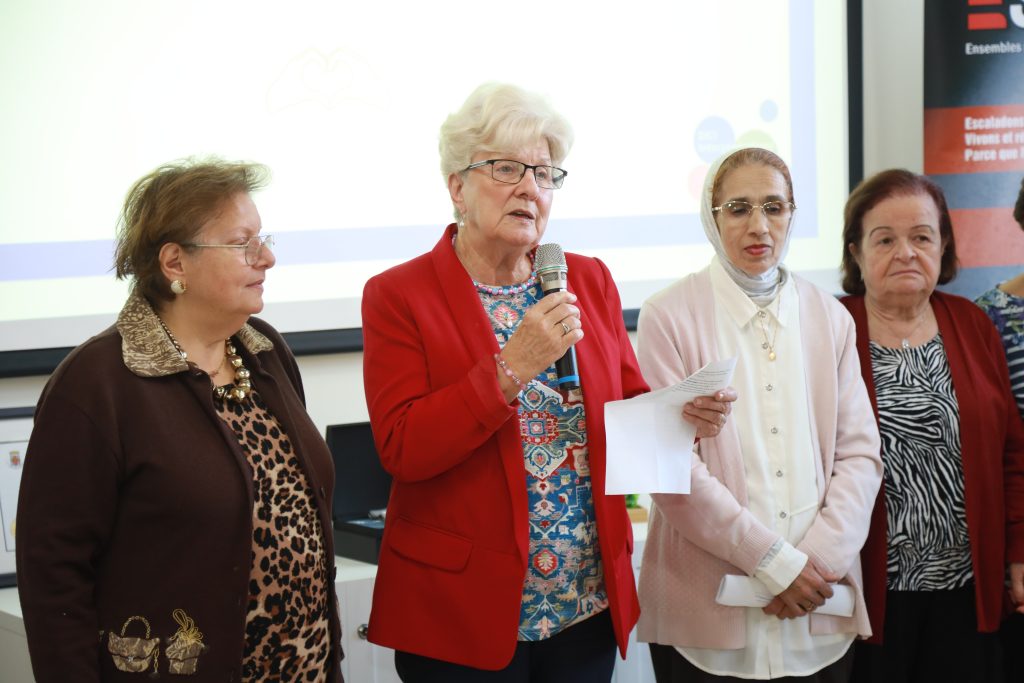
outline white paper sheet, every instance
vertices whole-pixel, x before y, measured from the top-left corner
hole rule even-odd
[[[682,418],[682,406],[697,397],[711,395],[729,385],[736,362],[734,358],[709,363],[678,384],[630,399],[605,403],[605,422],[607,449],[606,482],[605,491],[609,495],[635,493],[688,493],[690,489],[690,471],[695,428]]]
[[[768,604],[774,597],[762,582],[752,577],[739,575],[725,575],[720,584],[716,598],[716,603],[728,606],[755,607],[762,607]],[[816,613],[847,617],[852,616],[854,608],[854,593],[852,587],[842,584],[832,584],[833,596],[827,599],[824,604],[816,609]]]

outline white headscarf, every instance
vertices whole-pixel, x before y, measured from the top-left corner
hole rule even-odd
[[[759,275],[752,275],[742,270],[732,263],[725,250],[712,208],[713,204],[712,197],[714,182],[720,168],[727,159],[740,150],[735,149],[725,153],[712,163],[705,178],[701,199],[701,221],[705,232],[725,270],[736,284],[757,305],[762,307],[770,303],[776,296],[787,275],[787,270],[781,264],[788,251],[792,229],[792,219],[787,230],[776,265]]]

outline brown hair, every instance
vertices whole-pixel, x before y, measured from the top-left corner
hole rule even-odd
[[[193,241],[205,223],[216,215],[225,201],[239,193],[250,193],[264,186],[269,178],[268,168],[258,164],[228,162],[214,158],[200,160],[186,159],[165,164],[139,180],[129,190],[119,219],[114,260],[114,267],[118,280],[133,275],[136,288],[154,305],[173,298],[161,269],[159,253],[164,244]]]
[[[939,212],[939,230],[943,251],[938,283],[945,284],[956,278],[959,267],[950,215],[944,195],[940,187],[927,177],[904,169],[889,169],[862,180],[850,194],[844,209],[843,248],[841,265],[843,290],[852,295],[863,295],[866,291],[861,271],[851,250],[851,244],[859,249],[863,234],[863,219],[866,213],[886,199],[899,196],[925,195],[932,199]]]
[[[739,167],[750,164],[758,164],[770,167],[780,172],[786,183],[788,194],[788,201],[795,203],[792,182],[788,167],[780,157],[767,149],[752,147],[738,150],[726,158],[719,167],[712,185],[712,204],[718,204],[719,194],[722,184],[727,173]]]

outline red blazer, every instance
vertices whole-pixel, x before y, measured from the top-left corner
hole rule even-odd
[[[951,370],[953,386],[959,409],[961,445],[965,485],[965,506],[974,573],[978,630],[987,633],[998,629],[1006,601],[1004,579],[1007,562],[1024,562],[1024,426],[1011,393],[1004,351],[997,331],[984,312],[965,298],[937,292],[930,298]],[[864,588],[873,635],[868,642],[882,643],[887,585],[887,524],[883,484],[872,514],[871,530],[861,554],[864,574]],[[841,300],[855,319],[861,370],[877,419],[877,406],[869,346],[867,314],[863,297],[847,297]]]
[[[433,250],[370,279],[363,293],[364,381],[371,424],[383,466],[393,478],[369,624],[369,640],[380,645],[476,668],[496,670],[509,664],[516,648],[523,585],[528,561],[528,516],[526,482],[516,403],[507,403],[499,387],[493,354],[500,350],[470,277],[457,258],[451,242],[457,228],[451,224]],[[618,293],[607,268],[598,260],[567,253],[570,290],[577,294],[585,337],[576,347],[583,391],[598,538],[614,630],[622,654],[639,612],[631,563],[632,535],[623,497],[605,495],[604,403],[647,392],[624,326]]]

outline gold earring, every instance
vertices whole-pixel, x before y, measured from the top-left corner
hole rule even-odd
[[[187,285],[182,281],[177,279],[171,282],[170,287],[171,291],[176,295],[180,295],[184,294],[187,290]]]

